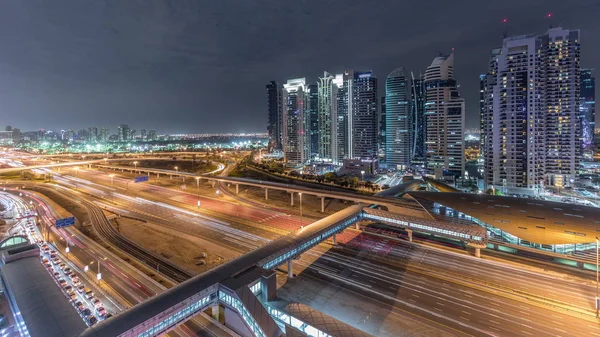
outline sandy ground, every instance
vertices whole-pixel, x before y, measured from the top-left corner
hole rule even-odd
[[[239,254],[211,242],[202,239],[196,236],[178,231],[171,230],[162,226],[147,222],[147,223],[138,220],[123,218],[119,218],[112,221],[116,228],[125,236],[144,247],[156,253],[178,265],[186,268],[196,273],[201,273],[221,264],[226,261],[235,257],[239,256]]]

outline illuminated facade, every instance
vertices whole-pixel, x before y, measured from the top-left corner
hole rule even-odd
[[[449,55],[436,57],[426,71],[424,78],[426,90],[425,114],[426,118],[426,161],[427,169],[433,172],[437,178],[447,175],[462,176],[464,171],[464,141],[463,137],[464,129],[465,101],[460,96],[454,76],[454,52]]]
[[[269,148],[273,150],[282,150],[282,106],[283,102],[282,95],[282,87],[275,81],[271,81],[266,85],[268,114],[268,123],[267,128],[269,136]]]
[[[337,136],[338,118],[337,114],[338,102],[337,98],[339,85],[343,84],[343,75],[338,75],[334,76],[324,71],[323,77],[319,78],[318,83],[318,155],[321,160],[332,161],[337,157]]]
[[[389,169],[402,169],[408,167],[411,161],[412,135],[411,100],[411,79],[404,68],[398,68],[391,72],[386,79],[385,90],[386,122],[386,161]]]
[[[594,134],[595,126],[595,78],[592,74],[592,69],[581,69],[581,76],[580,107],[581,134],[582,144],[582,160],[589,161],[593,161],[595,138]]]
[[[490,59],[488,73],[483,80],[482,127],[484,166],[484,178],[487,188],[495,187],[505,192],[520,193],[531,193],[540,190],[545,183],[557,186],[570,185],[576,176],[580,151],[579,94],[580,79],[579,56],[579,31],[553,28],[543,35],[529,35],[504,38],[502,49],[493,50]]]
[[[302,165],[309,158],[307,136],[306,131],[307,117],[305,113],[305,94],[306,82],[304,77],[287,81],[282,92],[283,104],[283,122],[282,143],[283,147],[284,159],[287,165],[292,166]]]
[[[377,115],[378,104],[377,79],[372,72],[355,72],[346,74],[347,79],[345,82],[348,87],[348,152],[347,157],[351,159],[356,158],[373,158],[377,156],[377,140],[378,128]]]

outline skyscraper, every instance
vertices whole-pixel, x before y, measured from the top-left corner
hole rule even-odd
[[[338,75],[334,76],[325,71],[323,77],[318,79],[318,154],[321,160],[334,161],[337,151],[337,131],[338,125],[337,120],[338,98],[338,93],[339,85],[343,85],[343,75]]]
[[[98,128],[96,127],[91,127],[89,128],[88,129],[88,139],[86,139],[90,142],[97,142],[98,140]]]
[[[282,89],[276,81],[271,81],[266,85],[267,95],[268,121],[267,129],[269,136],[269,149],[274,150],[282,150],[282,127],[283,123],[282,118],[282,106],[283,102],[282,95]]]
[[[319,98],[318,85],[316,84],[311,84],[307,86],[307,91],[305,108],[308,121],[308,135],[309,153],[311,158],[318,156],[319,150],[318,146],[319,144],[319,128],[318,113],[319,103],[318,96]]]
[[[411,160],[412,138],[411,99],[411,79],[404,68],[398,68],[391,72],[386,79],[385,89],[386,123],[386,161],[388,169],[403,169],[409,166]]]
[[[581,135],[582,143],[582,160],[593,161],[595,139],[594,135],[595,125],[595,78],[592,74],[592,69],[581,69],[581,76],[580,107]]]
[[[348,158],[352,159],[357,158],[375,158],[377,154],[377,115],[378,102],[377,85],[377,80],[373,73],[369,71],[367,72],[359,72],[347,73],[347,79],[345,83],[348,87],[348,107],[349,111],[348,116]]]
[[[141,140],[142,141],[146,141],[147,139],[147,130],[145,129],[141,129],[141,134],[140,132]]]
[[[464,168],[464,126],[465,104],[464,99],[460,97],[453,71],[454,59],[454,52],[447,56],[436,57],[425,72],[426,100],[425,106],[426,122],[426,158],[427,168],[432,171],[439,178],[445,175],[463,176]]]
[[[542,35],[527,35],[504,38],[502,48],[493,50],[489,64],[489,70],[484,80],[483,126],[484,148],[484,179],[487,187],[522,193],[530,193],[546,184],[562,187],[575,179],[581,151],[579,112],[580,89],[579,42],[579,31],[559,28],[552,28]]]
[[[107,142],[110,135],[110,130],[107,128],[101,128],[100,133],[100,141],[103,142]]]
[[[341,78],[341,83],[338,81],[337,108],[337,112],[336,125],[337,129],[336,133],[337,137],[337,141],[333,143],[334,147],[333,159],[335,164],[341,164],[345,158],[348,158],[349,148],[348,139],[349,141],[349,127],[348,123],[349,117],[349,89],[351,86],[351,79],[347,71]],[[336,81],[338,80],[336,76]]]
[[[304,164],[308,157],[308,147],[306,143],[306,135],[305,128],[307,123],[305,113],[304,98],[306,83],[305,78],[300,78],[287,81],[282,92],[283,102],[283,148],[284,159],[287,166],[296,166]]]
[[[386,148],[386,96],[381,97],[380,109],[378,139],[378,153],[380,162],[385,162]]]
[[[412,134],[411,165],[423,166],[425,162],[425,143],[426,133],[425,112],[426,92],[426,88],[424,84],[424,80],[422,75],[416,78],[411,71],[412,83],[411,89],[412,91],[412,99],[411,103],[412,113],[412,126],[413,130]]]

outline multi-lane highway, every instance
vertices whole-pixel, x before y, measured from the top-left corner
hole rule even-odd
[[[594,336],[600,326],[589,314],[595,288],[592,283],[567,275],[556,275],[528,269],[529,267],[478,259],[464,255],[403,242],[398,242],[386,251],[385,257],[337,249],[322,255],[322,247],[303,255],[295,264],[299,270],[306,269],[298,278],[284,286],[282,295],[305,302],[341,318],[356,316],[360,311],[354,306],[344,309],[344,303],[362,303],[358,306],[371,309],[352,323],[374,334],[393,336],[398,326],[405,326],[407,330],[422,329],[455,334],[459,331],[474,335],[567,335],[571,333]],[[196,223],[212,239],[244,252],[255,248],[277,236],[277,233],[263,228],[244,225],[242,220],[235,223],[199,217],[188,210],[198,196],[157,186],[143,185],[129,190],[127,196],[119,198],[114,207],[124,209],[160,224],[169,222],[173,228]],[[216,212],[223,210],[225,215],[240,205],[204,198],[201,205]],[[246,206],[244,213],[255,221],[264,221],[276,213],[267,209]],[[165,202],[147,200],[158,196]],[[223,228],[229,228],[233,232],[221,233]],[[338,301],[341,308],[331,308]],[[289,216],[280,218],[291,222]],[[207,226],[206,221],[215,221]]]

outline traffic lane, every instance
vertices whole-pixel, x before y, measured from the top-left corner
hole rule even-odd
[[[518,268],[484,259],[479,259],[462,254],[455,254],[445,251],[417,245],[406,242],[398,242],[398,245],[393,248],[389,255],[402,261],[407,261],[419,259],[421,264],[440,270],[446,273],[471,278],[475,278],[484,282],[544,297],[575,305],[581,303],[580,307],[589,309],[589,305],[593,305],[593,299],[595,295],[595,286],[587,282],[583,283],[566,274],[562,277],[557,277],[524,269]]]
[[[427,318],[444,319],[446,325],[471,333],[486,334],[493,334],[495,330],[512,335],[553,335],[564,329],[585,335],[593,331],[587,326],[590,322],[544,308],[539,308],[500,296],[431,278],[411,274],[410,272],[388,275],[376,271],[381,266],[371,266],[372,270],[366,270],[354,261],[348,264],[320,258],[308,270],[308,275],[345,288],[350,288],[368,298],[377,297],[378,301],[382,301],[393,307],[399,306],[414,313],[419,312]],[[492,308],[487,304],[491,301],[500,304],[502,310]]]

